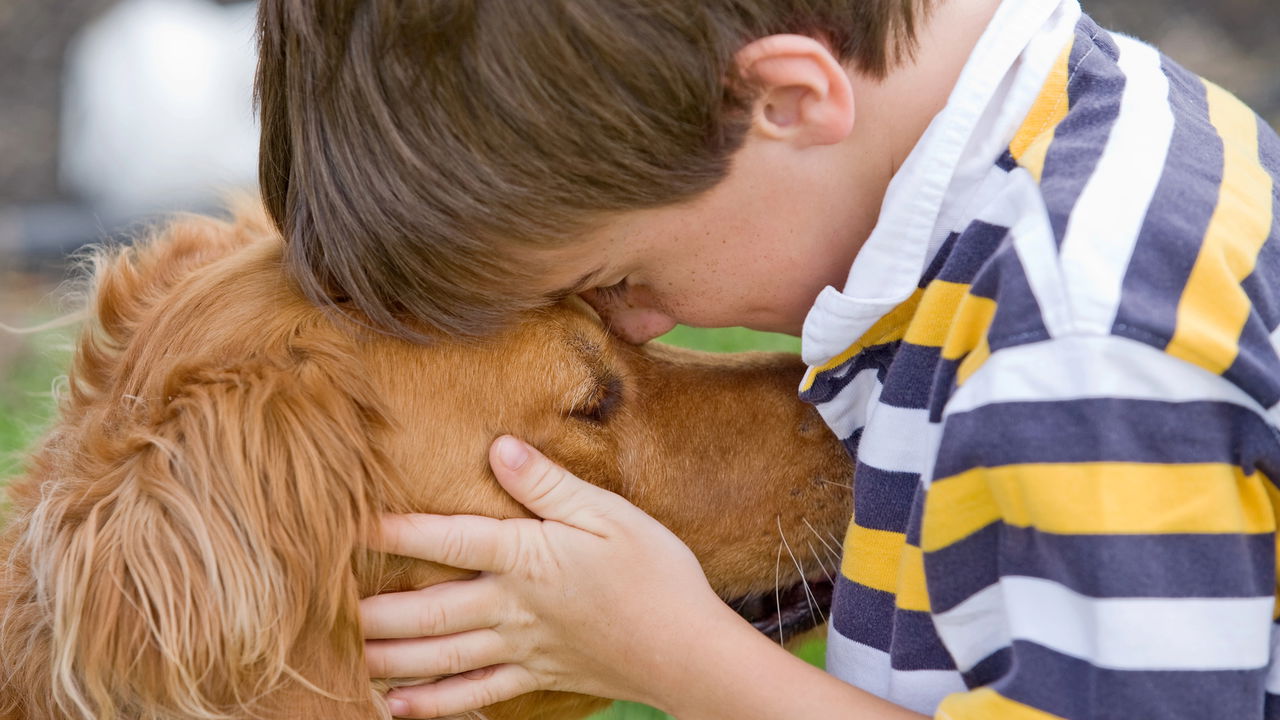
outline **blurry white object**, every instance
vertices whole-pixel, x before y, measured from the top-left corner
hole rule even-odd
[[[98,209],[123,216],[159,210],[210,205],[227,189],[254,185],[256,178],[258,131],[252,108],[252,81],[256,58],[254,34],[255,2],[221,6],[205,0],[125,0],[82,33],[70,50],[64,101],[61,153],[61,176],[65,188],[82,196]]]

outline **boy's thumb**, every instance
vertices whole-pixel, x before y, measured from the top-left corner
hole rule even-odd
[[[524,442],[512,436],[500,436],[492,445],[490,451],[490,464],[500,484],[518,501],[543,519],[557,521],[598,534],[604,530],[602,518],[627,503],[620,496],[586,482],[564,469]]]

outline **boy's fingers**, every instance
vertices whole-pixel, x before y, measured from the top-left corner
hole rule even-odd
[[[366,663],[370,678],[419,677],[428,678],[458,674],[512,660],[502,636],[489,628],[440,637],[382,640],[372,640],[365,643]]]
[[[369,596],[360,601],[359,609],[362,632],[366,639],[415,638],[446,635],[495,626],[500,619],[499,592],[489,580],[492,576],[485,575],[475,579],[448,582],[417,590]]]
[[[540,689],[534,677],[520,665],[504,664],[480,669],[453,676],[431,684],[397,688],[388,694],[388,706],[395,717],[420,718],[439,718],[475,710]]]
[[[492,518],[466,515],[384,514],[381,518],[380,530],[370,539],[369,547],[376,550],[465,569],[492,572],[508,571],[507,558],[512,556],[510,550],[517,541],[516,528],[508,523]]]
[[[607,526],[600,519],[628,505],[620,496],[581,480],[547,458],[540,452],[513,436],[503,436],[494,441],[490,451],[490,464],[501,485],[518,501],[543,519],[559,521],[601,536],[607,531]]]

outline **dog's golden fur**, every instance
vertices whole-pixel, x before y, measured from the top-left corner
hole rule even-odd
[[[494,483],[486,465],[486,446],[500,432],[519,434],[584,478],[622,494],[671,527],[696,552],[716,590],[727,598],[767,592],[820,572],[848,516],[848,460],[816,416],[793,397],[799,361],[780,355],[713,356],[656,345],[636,348],[612,340],[586,306],[569,302],[530,316],[490,342],[411,344],[362,331],[358,325],[307,304],[284,276],[279,239],[255,210],[229,222],[193,217],[178,220],[142,243],[99,255],[84,328],[56,422],[11,488],[0,588],[0,719],[380,718],[387,712],[364,667],[357,599],[379,591],[409,589],[467,576],[466,571],[364,551],[361,545],[382,511],[528,515]],[[573,718],[598,710],[603,700],[560,693],[536,693],[485,709],[488,718]]]

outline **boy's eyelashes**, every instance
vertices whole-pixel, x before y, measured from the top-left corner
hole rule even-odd
[[[628,288],[628,278],[624,278],[618,282],[611,285],[598,287],[593,290],[599,298],[604,301],[614,301],[619,300],[626,295]]]

